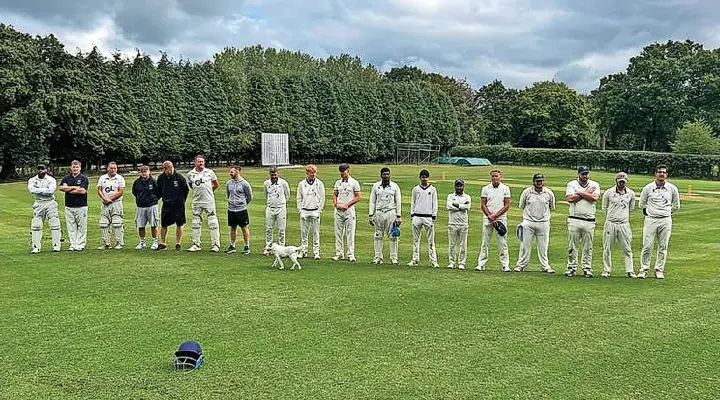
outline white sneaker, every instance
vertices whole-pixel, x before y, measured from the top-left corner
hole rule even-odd
[[[655,272],[655,278],[658,279],[664,279],[664,272],[656,269]]]
[[[186,251],[190,252],[194,252],[201,251],[201,247],[195,244],[194,244]]]
[[[543,273],[555,274],[556,271],[553,268],[549,267],[547,268],[542,270]]]
[[[344,257],[340,255],[336,255],[332,257],[331,256],[331,260],[336,261],[342,260],[343,258]]]
[[[61,251],[61,247],[57,246],[59,247],[55,247],[51,250],[54,252],[59,252]]]
[[[606,271],[604,271],[601,273],[601,277],[609,278],[610,276],[610,272]]]
[[[485,267],[483,266],[479,266],[479,265],[474,268],[475,271],[485,271]]]
[[[153,250],[157,250],[159,245],[157,241],[154,241],[151,245],[150,249]]]
[[[348,261],[351,262],[356,262],[356,258],[353,256],[352,256],[348,258]]]
[[[31,254],[37,254],[41,251],[37,248],[33,248],[30,253]]]
[[[100,246],[96,249],[99,250],[105,250],[110,248],[110,245],[108,244],[104,244]]]
[[[437,262],[433,262],[432,265],[433,268],[439,268],[440,266]]]
[[[637,275],[632,271],[629,272],[627,272],[626,275],[628,278],[637,278]]]
[[[447,267],[449,269],[453,269],[455,268],[454,264],[450,263]]]
[[[135,249],[138,250],[144,249],[146,246],[145,242],[143,241],[144,242],[140,242],[136,245]]]
[[[77,250],[72,246],[70,246],[67,251],[71,251],[70,252]]]
[[[513,269],[514,272],[524,272],[525,270],[525,268],[524,267],[520,267],[518,266]]]
[[[648,271],[646,270],[641,270],[636,276],[636,278],[641,279],[645,279],[647,276]]]
[[[504,267],[502,268],[502,272],[512,272],[512,269],[509,268],[509,265],[508,267]]]
[[[118,244],[113,248],[117,250],[122,250],[124,246],[122,245],[124,244]]]
[[[411,266],[417,266],[418,264],[418,262],[414,260],[412,260],[406,265]]]
[[[373,259],[372,263],[376,265],[383,264],[383,260],[381,259],[376,258],[374,259]]]
[[[315,256],[314,254],[314,259],[316,260],[320,260],[320,256],[321,255],[317,254]]]
[[[215,252],[216,253],[220,251],[220,247],[216,245],[213,245],[211,249],[211,252]]]
[[[465,270],[465,266],[461,264],[458,266],[459,271],[460,270]]]

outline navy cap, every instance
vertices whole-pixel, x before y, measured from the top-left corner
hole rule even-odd
[[[540,173],[538,173],[533,176],[533,181],[542,180],[544,180],[545,179],[544,174]]]
[[[578,173],[589,173],[591,171],[589,167],[585,166],[580,166],[578,169]]]
[[[454,182],[454,183],[456,186],[459,185],[464,185],[465,183],[463,179],[461,178],[457,178]]]

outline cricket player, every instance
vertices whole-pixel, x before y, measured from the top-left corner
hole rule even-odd
[[[382,264],[384,260],[383,254],[384,238],[387,235],[389,242],[389,246],[390,260],[392,265],[398,265],[398,237],[392,237],[391,232],[392,228],[401,224],[401,192],[399,186],[394,182],[390,180],[390,169],[384,166],[381,170],[381,180],[373,184],[370,197],[369,206],[369,224],[375,227],[374,240],[374,255],[373,264]]]
[[[207,224],[210,231],[211,245],[211,252],[220,252],[220,240],[219,221],[217,216],[214,192],[219,186],[218,180],[214,171],[205,167],[205,157],[198,154],[195,158],[195,167],[187,173],[187,181],[190,188],[193,192],[192,205],[192,240],[193,244],[188,249],[189,252],[196,252],[201,250],[201,238],[202,218],[203,212],[207,217]]]
[[[343,239],[346,238],[347,242],[347,259],[351,262],[355,262],[355,243],[356,217],[355,204],[361,200],[361,187],[358,181],[350,175],[350,167],[348,163],[344,163],[339,166],[340,179],[335,181],[333,193],[334,217],[335,239],[335,254],[331,260],[338,261],[345,258],[343,246]]]
[[[471,197],[464,192],[465,184],[463,179],[459,178],[454,181],[454,192],[447,195],[446,207],[448,211],[449,259],[448,269],[454,269],[457,261],[458,270],[465,270],[467,255],[467,240],[469,223],[468,212],[471,207]],[[459,253],[456,259],[456,251],[459,246]]]
[[[132,194],[134,195],[136,202],[135,223],[138,230],[140,240],[135,249],[139,250],[146,248],[146,225],[150,224],[152,239],[151,250],[155,250],[159,247],[158,240],[158,232],[157,228],[159,220],[159,212],[158,208],[159,192],[157,181],[151,176],[149,168],[146,164],[140,167],[140,176],[134,182],[132,188]]]
[[[566,199],[569,204],[568,227],[567,270],[564,275],[570,277],[575,275],[578,264],[578,245],[582,245],[583,249],[581,261],[584,277],[592,279],[592,259],[596,214],[596,202],[600,197],[601,191],[598,183],[589,179],[590,168],[581,165],[578,169],[577,179],[570,181],[566,186]]]
[[[62,179],[59,190],[65,193],[65,213],[66,225],[70,243],[69,251],[82,251],[86,248],[87,234],[88,200],[87,191],[89,187],[89,178],[81,173],[81,163],[77,160],[73,160],[70,165],[71,173],[67,175]]]
[[[485,271],[488,260],[489,244],[494,235],[500,248],[499,258],[503,272],[510,272],[507,236],[498,234],[494,226],[498,222],[504,224],[507,228],[508,224],[507,210],[509,210],[511,199],[511,191],[509,187],[502,183],[502,171],[495,169],[490,172],[491,183],[483,187],[481,191],[481,207],[483,214],[483,222],[481,246],[477,265],[474,271]]]
[[[226,183],[226,191],[228,202],[228,225],[230,228],[230,244],[225,252],[229,254],[236,252],[237,227],[240,226],[243,234],[244,244],[243,254],[250,254],[250,237],[249,224],[250,222],[247,207],[252,200],[252,189],[250,184],[241,175],[242,168],[238,166],[230,169],[230,175],[231,179]]]
[[[651,260],[651,252],[656,240],[658,244],[654,271],[656,279],[664,279],[664,268],[666,263],[667,253],[672,227],[672,215],[680,209],[680,199],[677,187],[673,184],[667,181],[668,169],[666,165],[658,165],[655,170],[655,180],[644,187],[641,193],[639,207],[645,216],[643,231],[643,244],[641,256],[641,266],[636,278],[646,279]]]
[[[633,262],[633,253],[631,245],[632,237],[632,233],[629,221],[630,217],[630,211],[634,210],[635,202],[635,195],[634,191],[627,187],[628,175],[623,172],[618,172],[615,178],[616,185],[606,190],[602,197],[602,204],[601,209],[606,215],[606,219],[603,231],[603,259],[604,267],[601,277],[610,277],[612,266],[611,252],[613,245],[617,242],[622,250],[624,257],[626,276],[631,278],[635,278]]]
[[[309,235],[311,229],[313,236],[313,247],[314,259],[320,259],[320,217],[324,207],[325,201],[325,187],[323,182],[316,177],[317,169],[315,165],[310,164],[305,167],[307,177],[298,184],[296,197],[297,203],[297,208],[300,215],[301,225],[301,245],[307,248]],[[304,253],[300,257],[305,257],[308,255]]]
[[[45,165],[37,165],[37,175],[28,180],[28,191],[34,195],[33,212],[33,217],[31,221],[31,231],[32,247],[31,254],[35,254],[40,253],[44,223],[47,218],[51,232],[52,242],[52,252],[59,252],[61,249],[61,229],[58,208],[58,204],[55,199],[55,192],[57,183],[54,177],[47,175],[47,170]]]
[[[556,202],[554,192],[550,189],[544,186],[545,179],[543,174],[539,173],[533,176],[533,186],[526,188],[520,196],[519,207],[523,213],[523,222],[518,226],[517,231],[521,244],[518,260],[514,272],[524,272],[529,262],[533,237],[536,238],[537,252],[542,272],[549,273],[555,273],[548,262],[548,250],[550,227],[551,211],[555,210]]]
[[[288,182],[284,179],[280,177],[277,167],[271,167],[269,171],[269,178],[263,184],[266,202],[265,221],[265,249],[262,255],[269,255],[270,247],[273,242],[274,230],[277,226],[278,232],[278,244],[285,246],[287,211],[286,205],[290,198],[290,190]]]
[[[181,174],[176,171],[172,162],[166,159],[163,163],[164,172],[158,176],[157,182],[159,197],[162,201],[160,221],[161,227],[161,242],[158,246],[157,250],[167,250],[167,239],[168,227],[172,225],[176,225],[176,239],[175,250],[180,252],[183,235],[183,227],[186,223],[185,203],[189,194],[189,187],[186,178]]]
[[[97,192],[102,201],[101,206],[101,212],[99,222],[99,226],[103,243],[97,250],[104,250],[110,248],[110,226],[112,226],[116,242],[115,249],[119,250],[124,248],[124,218],[123,197],[126,184],[124,177],[117,173],[118,166],[114,161],[107,164],[107,173],[100,177],[97,186]]]
[[[410,207],[411,221],[413,229],[413,254],[408,266],[417,266],[420,259],[420,241],[423,228],[425,229],[427,237],[429,258],[433,268],[438,268],[435,240],[434,224],[437,217],[438,209],[437,189],[429,183],[430,172],[424,169],[419,172],[420,183],[413,188],[411,196]]]

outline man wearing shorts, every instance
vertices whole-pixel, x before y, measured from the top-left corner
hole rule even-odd
[[[236,247],[237,229],[238,225],[242,229],[244,242],[243,254],[250,254],[249,241],[250,241],[249,222],[249,217],[247,207],[252,199],[252,190],[250,185],[241,175],[241,167],[234,167],[230,169],[231,179],[227,182],[226,189],[228,204],[228,224],[231,229],[230,234],[230,244],[225,253],[236,253]]]
[[[136,205],[135,222],[138,229],[140,240],[138,244],[135,248],[139,250],[146,247],[145,236],[146,238],[146,225],[150,224],[153,241],[150,249],[155,251],[158,247],[157,227],[158,223],[158,189],[156,180],[150,175],[149,166],[143,165],[140,169],[140,175],[133,184],[132,188],[132,192],[136,200]]]
[[[176,239],[175,250],[180,252],[183,235],[183,227],[186,222],[185,205],[189,192],[189,188],[185,177],[176,171],[171,161],[165,161],[163,164],[164,172],[157,177],[158,197],[163,201],[160,220],[161,228],[161,242],[158,246],[157,250],[167,250],[167,239],[168,227],[172,225],[176,225]]]
[[[97,186],[97,192],[102,202],[99,226],[103,243],[97,250],[104,250],[110,248],[110,227],[112,226],[116,242],[115,249],[119,250],[124,248],[124,221],[123,198],[125,186],[125,180],[121,175],[116,172],[118,168],[116,162],[110,162],[107,167],[107,173],[100,177]]]

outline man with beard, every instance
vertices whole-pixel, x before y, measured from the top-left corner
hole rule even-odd
[[[288,182],[284,179],[280,177],[277,167],[271,167],[269,171],[269,178],[263,184],[266,203],[265,217],[265,248],[263,255],[270,255],[270,247],[273,242],[274,228],[278,228],[278,244],[285,246],[286,224],[287,211],[286,206],[287,202],[290,198],[290,190]]]
[[[606,215],[606,220],[604,225],[603,246],[603,261],[604,265],[602,277],[610,277],[612,267],[611,250],[615,242],[617,241],[623,253],[626,272],[626,276],[632,278],[636,277],[633,265],[633,254],[631,245],[632,237],[632,233],[629,222],[630,216],[630,211],[634,210],[635,200],[635,193],[626,186],[628,178],[627,174],[623,172],[618,172],[615,178],[616,186],[612,187],[605,191],[602,198],[602,210]]]
[[[672,216],[680,207],[680,201],[678,189],[674,184],[666,181],[668,173],[668,166],[660,164],[655,168],[655,180],[644,187],[641,193],[639,205],[645,216],[643,231],[643,244],[641,256],[641,268],[636,278],[646,279],[651,260],[651,252],[656,240],[658,243],[656,261],[654,270],[656,279],[664,279],[664,269],[667,257],[667,253],[672,227]]]
[[[578,178],[567,183],[566,190],[566,199],[570,206],[567,224],[568,224],[567,269],[565,276],[572,277],[576,272],[578,264],[578,245],[582,244],[583,249],[581,261],[584,277],[592,279],[592,260],[596,207],[596,202],[600,195],[600,187],[598,183],[589,179],[590,168],[583,166],[578,168]]]
[[[117,173],[118,167],[114,161],[107,164],[107,173],[100,177],[97,186],[97,192],[102,202],[99,226],[103,243],[97,250],[104,250],[110,248],[110,226],[112,226],[114,232],[116,243],[115,249],[119,250],[124,248],[124,220],[123,197],[126,184],[124,177]]]
[[[176,225],[176,239],[175,250],[180,252],[183,235],[183,227],[186,222],[185,204],[189,193],[189,188],[186,178],[175,170],[173,163],[170,161],[163,161],[164,172],[157,177],[157,185],[159,193],[159,198],[163,201],[160,220],[161,228],[161,242],[158,246],[157,250],[167,250],[167,239],[168,227],[172,225]]]
[[[36,254],[40,252],[41,248],[43,226],[46,218],[51,231],[52,241],[52,252],[59,252],[61,249],[61,230],[58,209],[58,203],[56,202],[54,193],[57,186],[56,179],[48,175],[45,165],[37,165],[37,175],[28,180],[28,191],[34,195],[33,212],[33,217],[31,221],[31,233],[32,247],[31,254]]]
[[[488,248],[493,235],[496,237],[500,250],[500,261],[503,272],[510,272],[507,236],[498,233],[494,225],[500,223],[507,227],[508,222],[507,213],[510,206],[511,194],[510,188],[506,185],[502,183],[502,171],[495,169],[490,172],[491,179],[491,183],[483,187],[481,193],[481,206],[483,214],[483,222],[481,246],[476,271],[482,271],[486,269],[486,265],[488,261]]]
[[[413,232],[413,254],[408,266],[417,266],[420,259],[420,241],[423,227],[425,229],[427,237],[429,258],[433,268],[439,268],[435,246],[435,237],[434,225],[438,210],[437,189],[429,183],[430,172],[424,169],[419,172],[420,183],[413,188],[411,195],[410,207],[411,221]]]
[[[143,165],[140,169],[140,176],[133,182],[132,191],[136,201],[136,209],[135,220],[140,239],[139,244],[134,248],[139,250],[146,248],[146,225],[150,225],[153,240],[150,249],[155,250],[159,247],[157,227],[159,218],[158,205],[159,192],[156,180],[150,175],[150,171],[148,165]]]
[[[67,230],[70,243],[69,251],[81,251],[85,249],[87,237],[88,196],[86,191],[89,187],[89,180],[86,175],[81,174],[81,163],[77,160],[73,160],[70,167],[71,173],[67,175],[62,179],[59,190],[65,193],[65,214]]]
[[[514,272],[524,272],[529,262],[533,237],[536,238],[537,252],[542,272],[549,273],[555,273],[548,262],[548,249],[550,229],[551,211],[555,209],[555,196],[552,190],[544,186],[544,174],[538,173],[533,176],[533,186],[526,188],[520,196],[519,207],[523,213],[523,220],[517,229],[518,238],[522,241],[518,259]]]
[[[218,180],[214,171],[205,167],[205,157],[198,154],[195,158],[195,168],[189,171],[187,177],[188,184],[193,192],[192,205],[192,244],[188,251],[191,252],[196,252],[201,250],[201,240],[202,218],[204,213],[207,218],[207,225],[210,231],[211,245],[211,252],[220,252],[220,241],[219,220],[217,216],[214,192],[219,186]]]
[[[390,260],[392,265],[398,265],[398,237],[391,234],[391,230],[395,227],[399,227],[401,223],[401,192],[399,186],[394,182],[390,180],[390,169],[384,166],[381,170],[381,181],[374,183],[371,192],[369,204],[369,224],[375,227],[374,240],[374,255],[373,264],[382,264],[384,259],[383,255],[384,237],[387,236],[389,241],[389,246]]]
[[[464,192],[465,184],[463,179],[459,178],[454,181],[454,192],[447,195],[446,207],[448,210],[449,260],[448,269],[454,269],[457,261],[458,269],[465,270],[467,255],[467,240],[469,223],[468,212],[471,207],[471,197]],[[459,246],[459,253],[456,259],[456,251]]]
[[[250,222],[247,207],[252,200],[252,189],[250,184],[241,175],[242,168],[238,166],[230,169],[230,175],[231,179],[226,183],[226,191],[228,202],[228,225],[230,228],[230,239],[231,243],[226,251],[228,254],[236,252],[237,227],[240,226],[243,235],[244,243],[243,254],[250,254],[250,232],[248,226]]]
[[[332,258],[335,262],[344,258],[343,249],[343,239],[347,238],[347,259],[351,262],[355,262],[355,243],[356,217],[355,204],[361,200],[361,188],[359,182],[350,175],[350,167],[348,163],[344,163],[339,166],[340,179],[334,183],[333,197],[333,201],[335,208],[334,214],[335,246],[335,254]]]
[[[300,215],[301,227],[301,246],[307,249],[309,239],[310,231],[312,231],[313,239],[313,247],[314,259],[320,259],[320,219],[325,203],[325,187],[323,182],[317,178],[317,166],[310,164],[305,167],[307,177],[298,183],[296,198],[298,211]],[[306,257],[307,255],[304,251],[300,257]]]

